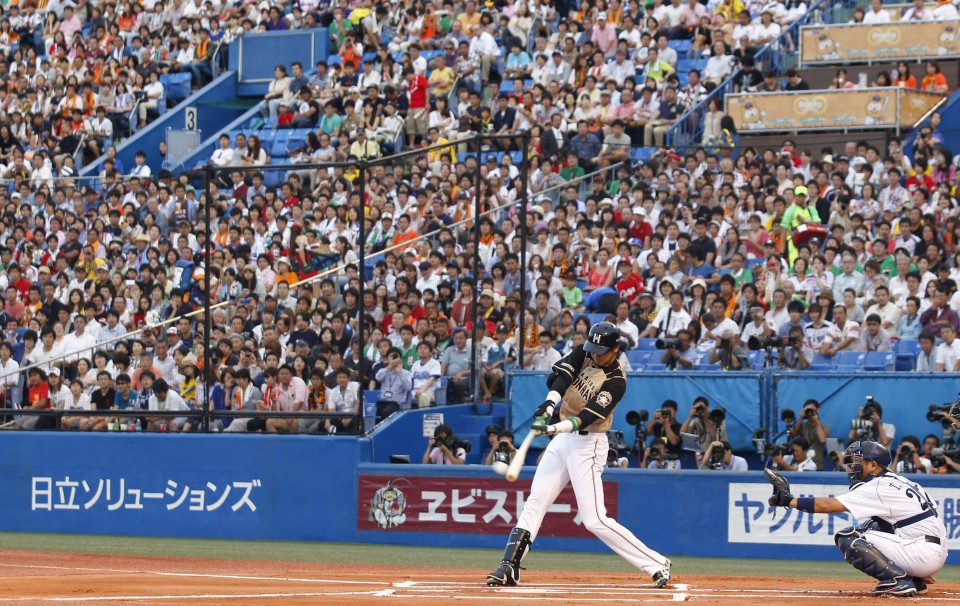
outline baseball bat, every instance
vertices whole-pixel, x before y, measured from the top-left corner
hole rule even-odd
[[[505,475],[508,482],[515,482],[518,478],[526,458],[530,446],[534,438],[539,434],[531,429],[525,437],[511,462]],[[554,410],[554,406],[550,404],[545,411],[547,415],[552,415]]]

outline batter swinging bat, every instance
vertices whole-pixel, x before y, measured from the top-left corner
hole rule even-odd
[[[513,458],[505,475],[507,481],[514,482],[517,480],[527,455],[530,446],[534,438],[539,435],[536,431],[530,430],[517,450]],[[550,404],[545,411],[547,415],[552,415],[554,410],[554,406]]]

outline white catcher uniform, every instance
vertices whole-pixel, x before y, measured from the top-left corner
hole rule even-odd
[[[938,514],[935,503],[919,485],[895,473],[885,472],[853,486],[848,493],[836,497],[860,523],[871,521],[863,535],[885,555],[902,568],[911,576],[918,577],[932,576],[943,567],[948,554],[946,530],[942,519]]]
[[[488,577],[488,585],[515,585],[519,579],[519,562],[539,532],[544,516],[563,488],[570,482],[573,487],[582,524],[615,552],[637,568],[652,576],[656,585],[661,587],[669,578],[670,561],[644,544],[629,530],[606,514],[601,476],[605,467],[608,448],[606,432],[611,426],[613,412],[626,391],[626,376],[617,359],[605,367],[599,367],[581,345],[554,365],[553,374],[548,381],[552,398],[560,401],[559,418],[563,421],[576,417],[581,420],[580,430],[572,433],[558,433],[549,443],[538,466],[522,513],[512,533],[502,565]]]

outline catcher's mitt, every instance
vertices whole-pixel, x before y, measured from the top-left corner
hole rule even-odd
[[[766,479],[770,482],[773,487],[773,494],[768,500],[768,504],[775,507],[779,506],[788,507],[794,497],[790,492],[790,485],[789,481],[777,472],[767,468],[764,472]]]

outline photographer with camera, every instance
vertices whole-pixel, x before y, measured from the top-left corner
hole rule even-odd
[[[495,462],[502,462],[509,465],[516,454],[516,450],[513,433],[508,430],[501,430],[497,436],[497,441],[485,459],[485,465],[491,465]]]
[[[850,441],[861,440],[868,440],[875,441],[888,448],[895,435],[895,425],[882,422],[882,406],[874,400],[872,396],[867,396],[866,404],[858,410],[858,417],[852,420],[851,427],[848,437]]]
[[[450,426],[445,424],[440,424],[435,428],[434,437],[430,439],[422,458],[422,464],[449,465],[464,465],[467,452],[463,444],[454,434]]]
[[[687,368],[692,368],[696,362],[697,356],[696,350],[692,343],[693,336],[689,329],[684,328],[678,332],[676,339],[659,339],[655,344],[658,349],[665,349],[664,353],[661,358],[661,363],[665,364],[668,369]]]
[[[928,434],[923,441],[923,453],[921,457],[930,461],[930,468],[928,473],[937,474],[960,473],[960,464],[951,456],[945,456],[945,451],[941,446],[941,441],[939,437],[933,434]]]
[[[721,408],[711,412],[709,402],[704,396],[697,397],[691,407],[690,415],[681,426],[681,433],[693,433],[698,435],[698,444],[705,452],[707,446],[714,441],[718,440],[723,441],[727,439],[725,424],[725,411]]]
[[[763,339],[772,336],[775,332],[772,320],[768,320],[764,315],[764,309],[762,305],[756,304],[749,308],[750,321],[745,324],[741,333],[741,340],[742,344],[747,345],[752,337]]]
[[[771,459],[778,469],[783,471],[802,472],[817,471],[817,466],[810,454],[810,442],[802,436],[797,436],[788,444],[789,452],[784,447],[788,445],[779,445],[776,450]]]
[[[640,463],[640,469],[679,469],[678,465],[673,465],[674,461],[668,461],[666,457],[666,444],[660,440],[653,440],[649,447],[644,450],[644,456]]]
[[[662,402],[660,409],[654,411],[654,421],[647,425],[645,434],[655,438],[654,442],[663,444],[663,468],[680,469],[680,457],[682,440],[680,436],[681,426],[676,420],[679,405],[673,400],[668,399]]]
[[[899,474],[910,473],[930,473],[931,467],[931,461],[920,456],[920,441],[916,436],[908,435],[903,438],[895,454],[893,464],[895,472]]]
[[[747,461],[743,458],[733,454],[732,446],[726,441],[714,441],[701,461],[700,468],[702,470],[743,471],[748,471],[748,466]]]
[[[791,440],[797,437],[804,437],[813,451],[813,460],[816,466],[816,470],[822,471],[824,469],[823,458],[824,447],[831,431],[828,424],[821,422],[819,415],[820,405],[816,399],[808,399],[801,409],[799,422],[794,423],[790,428],[788,436]]]
[[[737,331],[729,330],[723,332],[717,341],[716,346],[710,356],[709,363],[714,364],[719,362],[724,370],[741,370],[749,367],[749,363],[747,359],[746,352],[741,345]]]
[[[777,362],[780,368],[788,370],[807,370],[810,364],[805,346],[803,335],[803,329],[798,326],[791,326],[788,337],[780,341],[778,349],[779,350]]]

